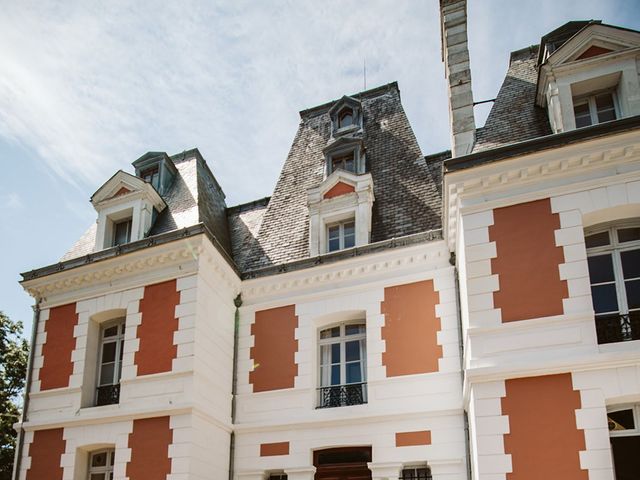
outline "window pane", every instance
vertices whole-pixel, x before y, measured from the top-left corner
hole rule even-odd
[[[592,286],[591,290],[592,290],[593,305],[596,313],[614,312],[618,312],[618,306],[615,285],[613,284]]]
[[[99,467],[106,466],[107,462],[107,452],[100,452],[92,455],[91,462],[91,466],[94,467]]]
[[[335,226],[333,226],[329,227],[328,232],[329,230],[329,237],[330,239],[339,238],[339,226],[337,225]]]
[[[585,239],[586,248],[591,248],[601,246],[609,245],[610,242],[609,237],[609,231],[604,231],[606,232],[602,232],[586,236]]]
[[[115,451],[112,451],[110,457],[110,465],[113,466],[115,462]]]
[[[640,249],[635,250],[627,251],[620,253],[622,263],[623,273],[625,279],[636,278],[640,277]]]
[[[321,339],[335,337],[339,337],[340,335],[340,327],[335,327],[321,331],[320,337]]]
[[[360,362],[355,362],[351,363],[346,363],[346,383],[359,383],[362,381],[361,372],[361,367]]]
[[[365,333],[365,326],[360,324],[361,325],[348,325],[345,327],[346,333],[346,335],[353,335],[363,333]]]
[[[355,235],[349,235],[344,237],[344,248],[351,248],[355,246]]]
[[[340,343],[336,343],[331,345],[331,363],[340,363]]]
[[[335,365],[331,367],[331,385],[340,385],[340,365]]]
[[[110,327],[104,330],[104,335],[105,339],[107,337],[116,336],[118,333],[118,326],[112,326],[114,327]]]
[[[105,480],[105,473],[93,473],[95,474],[91,474],[91,480]]]
[[[617,230],[618,237],[618,241],[622,243],[627,242],[640,240],[640,227],[634,227],[632,228],[625,228]]]
[[[355,341],[346,342],[346,351],[345,353],[347,362],[351,361],[355,361],[360,359],[360,352],[359,343],[361,343],[357,340]]]
[[[115,365],[114,363],[110,363],[102,365],[101,370],[100,381],[100,385],[112,385],[114,381],[114,377]]]
[[[322,366],[321,369],[321,386],[325,386],[330,385],[329,379],[330,377],[331,367],[329,366]]]
[[[127,221],[121,222],[116,224],[115,227],[114,241],[114,245],[121,245],[130,242],[131,219]]]
[[[611,254],[606,254],[604,255],[593,256],[588,258],[588,264],[590,279],[592,284],[614,281],[614,274]]]
[[[336,251],[340,249],[339,239],[330,239],[329,244],[329,252],[331,252]]]
[[[116,354],[116,342],[108,342],[103,345],[102,359],[100,363],[114,362]]]
[[[574,112],[576,124],[577,128],[583,127],[591,125],[591,118],[588,103],[582,103],[574,106]]]
[[[628,308],[633,309],[640,308],[640,280],[635,280],[631,281],[626,281],[625,284],[627,299]]]
[[[633,409],[631,409],[608,413],[608,425],[610,431],[631,430],[635,428],[633,413]]]
[[[602,94],[595,97],[596,106],[598,115],[598,121],[603,122],[617,119],[616,118],[612,94],[608,93],[606,94]]]

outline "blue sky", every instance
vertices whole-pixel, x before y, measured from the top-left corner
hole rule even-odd
[[[172,154],[197,146],[207,160],[232,205],[270,195],[297,128],[298,111],[363,89],[362,64],[367,59],[367,88],[398,80],[405,109],[425,155],[449,148],[448,118],[445,85],[440,53],[438,0],[322,0],[266,1],[96,2],[90,0],[57,2],[0,0],[0,167],[0,309],[30,329],[32,301],[17,283],[21,272],[56,262],[96,218],[88,197],[119,168],[131,171],[130,163],[148,150],[161,150]],[[470,0],[469,5],[469,36],[475,101],[494,98],[505,74],[510,51],[537,43],[544,34],[569,20],[592,18],[640,30],[640,7],[637,0],[581,1],[533,0]],[[478,125],[483,125],[487,107],[477,109]]]

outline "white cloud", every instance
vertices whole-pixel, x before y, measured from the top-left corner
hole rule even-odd
[[[298,111],[362,89],[362,62],[366,57],[369,87],[398,80],[407,112],[425,154],[448,147],[448,124],[444,78],[440,52],[438,0],[296,1],[140,2],[55,2],[3,0],[0,21],[0,135],[34,149],[54,173],[89,193],[119,168],[129,168],[129,163],[147,150],[166,150],[171,154],[197,145],[213,169],[231,204],[270,194],[299,122]],[[528,2],[470,1],[473,79],[477,99],[495,95],[507,65],[508,51],[536,42],[541,34],[575,13],[575,4]],[[580,3],[589,17],[588,8],[610,11],[595,0]]]

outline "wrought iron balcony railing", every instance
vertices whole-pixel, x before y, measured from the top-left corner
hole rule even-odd
[[[357,405],[367,403],[367,387],[366,382],[342,385],[338,385],[322,387],[318,388],[319,397],[318,408],[327,408],[344,406]]]
[[[596,317],[596,327],[598,342],[600,344],[614,343],[640,339],[640,311],[635,311],[628,314],[619,314]]]
[[[97,391],[96,406],[108,405],[113,404],[118,404],[120,395],[120,384],[115,384],[111,385],[98,386]]]

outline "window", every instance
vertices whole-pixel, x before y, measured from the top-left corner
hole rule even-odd
[[[619,480],[633,479],[637,479],[637,472],[640,471],[640,457],[638,453],[640,450],[640,404],[635,406],[617,407],[607,412],[607,418],[610,437],[611,449],[614,462],[615,472],[615,478]]]
[[[364,323],[348,323],[321,330],[319,339],[320,361],[320,383],[318,408],[333,407],[362,404],[366,402],[366,329]]]
[[[343,108],[338,115],[338,129],[349,127],[353,125],[354,117],[352,108]]]
[[[159,177],[160,179],[159,170],[159,165],[154,166],[142,171],[140,174],[140,177],[147,182],[151,184],[154,188],[158,189],[159,185]]]
[[[286,474],[272,474],[269,476],[269,480],[287,480],[287,478],[288,478]]]
[[[432,478],[430,469],[425,466],[420,467],[414,467],[406,468],[402,470],[400,480],[431,480]]]
[[[574,112],[576,128],[584,127],[617,119],[613,94],[609,92],[603,93],[578,100],[574,100]]]
[[[89,464],[89,480],[113,480],[113,471],[115,452],[112,448],[91,453]]]
[[[629,224],[595,229],[586,233],[585,237],[593,305],[595,313],[598,344],[640,339],[640,225]]]
[[[336,155],[331,157],[330,168],[330,173],[332,173],[339,169],[341,169],[349,172],[356,173],[356,167],[355,152],[351,150],[350,152]]]
[[[131,218],[125,220],[114,223],[113,229],[114,233],[114,237],[113,246],[123,245],[129,242],[131,238],[132,220]]]
[[[327,238],[328,252],[331,252],[353,247],[355,246],[355,223],[352,219],[348,221],[327,226]]]
[[[120,379],[122,367],[125,326],[124,318],[116,323],[110,323],[101,329],[100,340],[99,367],[96,401],[96,405],[102,405],[115,404],[119,402],[120,387]]]

